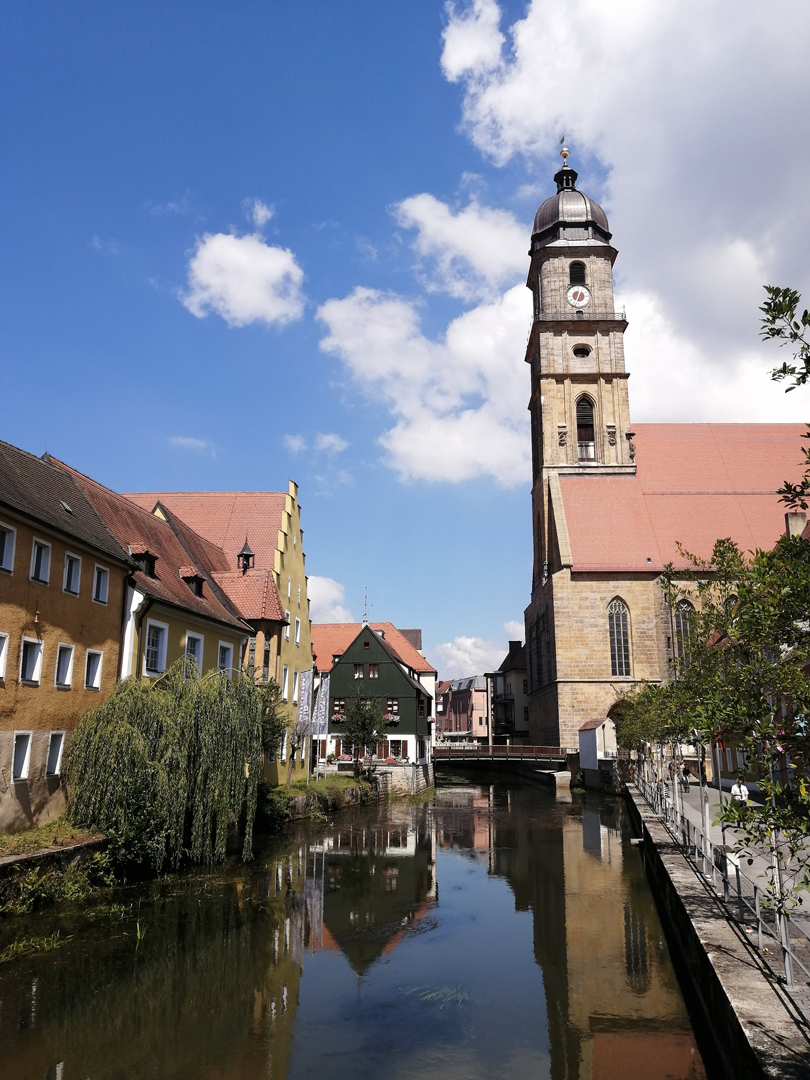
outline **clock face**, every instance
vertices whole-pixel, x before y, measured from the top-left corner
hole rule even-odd
[[[569,287],[566,295],[567,301],[571,306],[577,309],[585,308],[590,300],[590,292],[586,285],[573,285]]]

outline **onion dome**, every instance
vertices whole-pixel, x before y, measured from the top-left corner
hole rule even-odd
[[[607,217],[600,205],[576,188],[577,172],[567,164],[568,150],[564,147],[561,153],[563,165],[554,177],[557,187],[557,192],[541,204],[535,216],[532,237],[532,249],[560,242],[581,244],[586,243],[609,244],[611,237]]]

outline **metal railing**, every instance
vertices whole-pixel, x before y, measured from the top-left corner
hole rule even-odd
[[[539,746],[531,745],[479,745],[475,749],[468,747],[453,747],[435,746],[433,752],[435,760],[483,760],[494,758],[512,760],[538,760],[563,759],[570,750],[560,747]]]
[[[795,986],[793,965],[797,964],[810,980],[810,970],[791,947],[788,916],[763,903],[765,892],[762,886],[741,870],[738,857],[724,845],[717,845],[680,811],[677,800],[673,800],[665,784],[649,782],[637,772],[634,783],[649,807],[660,817],[671,836],[682,849],[695,870],[734,917],[734,913],[744,933],[749,924],[756,927],[758,952],[763,955],[763,937],[775,940],[781,952],[787,987]],[[794,931],[810,942],[810,935],[794,923]]]
[[[619,311],[579,310],[568,309],[570,310],[554,312],[550,311],[535,313],[533,323],[551,321],[577,321],[581,320],[598,321],[615,320],[626,321],[626,314],[625,310]]]

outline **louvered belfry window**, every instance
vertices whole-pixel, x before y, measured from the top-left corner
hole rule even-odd
[[[576,403],[576,413],[578,456],[578,461],[595,461],[595,437],[593,404],[587,396],[581,396]]]
[[[571,263],[569,269],[569,285],[582,284],[586,284],[586,270],[585,265],[581,262],[576,261]]]
[[[627,607],[618,597],[610,603],[608,608],[611,663],[612,675],[616,677],[630,677],[629,629],[629,619]]]

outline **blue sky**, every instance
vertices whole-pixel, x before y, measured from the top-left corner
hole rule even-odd
[[[783,396],[766,381],[771,356],[756,340],[756,309],[765,280],[803,287],[808,280],[808,222],[801,212],[808,170],[806,4],[786,2],[772,15],[745,0],[737,28],[726,27],[722,4],[662,3],[654,19],[629,0],[605,10],[594,0],[495,4],[328,2],[198,3],[6,3],[0,11],[0,219],[2,223],[0,341],[4,377],[0,437],[36,453],[47,449],[115,489],[282,489],[290,476],[300,484],[309,572],[321,580],[315,617],[360,616],[367,583],[373,618],[424,629],[426,650],[445,674],[470,674],[495,661],[528,599],[531,570],[527,420],[528,370],[521,361],[530,319],[526,253],[533,210],[552,191],[558,135],[567,129],[581,185],[607,207],[619,252],[616,282],[630,318],[627,352],[634,420],[804,420],[807,398]],[[778,106],[787,99],[798,105],[788,118]],[[774,184],[785,193],[774,214]]]

